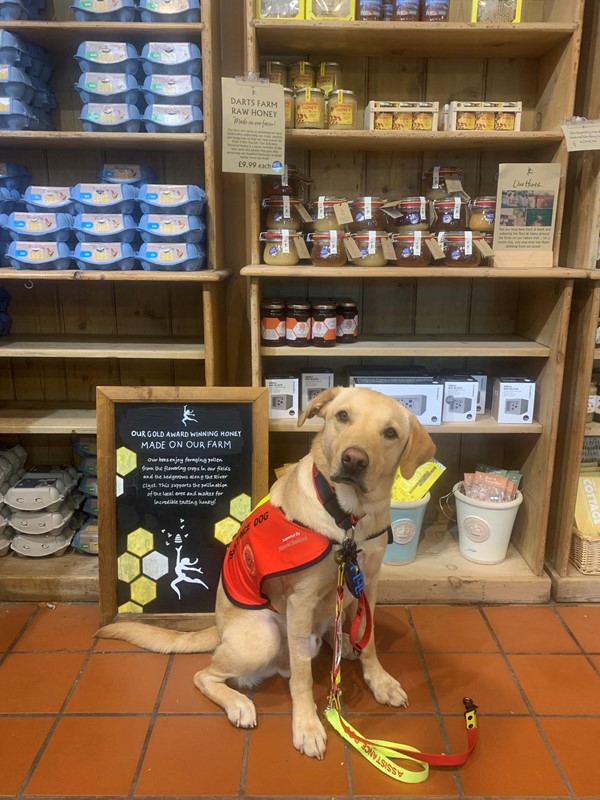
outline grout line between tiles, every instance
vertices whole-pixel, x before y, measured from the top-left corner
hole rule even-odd
[[[435,714],[442,736],[445,752],[450,754],[451,750],[450,743],[444,720],[437,698],[423,650],[421,646],[420,641],[410,608],[406,607],[406,613],[417,644],[417,653],[422,670],[425,677],[428,689],[433,706]],[[453,768],[452,774],[459,798],[465,798],[465,794],[460,775],[458,770]]]
[[[151,715],[134,774],[131,781],[128,797],[133,799],[142,767],[145,759],[149,742],[153,732],[156,720],[158,716],[158,710],[162,701],[165,690],[171,671],[174,660],[174,655],[170,654],[163,677]]]
[[[586,651],[566,622],[558,611],[556,605],[553,603],[553,610],[555,615],[566,631],[580,649],[581,653],[592,668],[596,674],[600,676],[600,669],[591,658],[590,655],[596,655],[593,653],[591,654]]]
[[[0,652],[0,666],[4,661],[8,655],[12,653],[14,647],[21,637],[31,624],[34,619],[39,613],[39,606],[37,603],[33,612],[23,624],[16,634],[12,641],[8,645],[5,651]]]
[[[541,725],[537,715],[508,658],[490,622],[487,617],[483,608],[480,608],[481,615],[491,635],[497,643],[500,653],[505,665],[514,681],[529,712],[531,718],[546,748],[557,771],[569,793],[569,797],[575,800],[577,796],[572,787],[570,782],[559,761]]]

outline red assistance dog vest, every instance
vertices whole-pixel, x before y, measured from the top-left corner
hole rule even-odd
[[[263,583],[267,579],[303,570],[323,560],[330,552],[332,543],[327,537],[286,518],[281,509],[267,501],[254,509],[250,515],[242,524],[228,548],[223,564],[222,579],[225,592],[231,602],[242,608],[257,609],[270,607],[270,601],[262,592]]]

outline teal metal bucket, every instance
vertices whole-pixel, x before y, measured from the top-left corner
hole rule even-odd
[[[387,545],[384,557],[384,563],[392,565],[401,565],[410,563],[415,560],[423,522],[427,505],[430,499],[430,492],[421,500],[410,502],[391,502],[391,523],[393,542]]]

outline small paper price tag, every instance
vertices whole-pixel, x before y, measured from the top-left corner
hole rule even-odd
[[[396,203],[390,203],[382,206],[382,211],[388,216],[393,219],[397,219],[398,217],[402,216],[402,212],[399,209]]]
[[[309,252],[304,239],[302,235],[297,235],[294,239],[299,257],[302,259],[309,259],[310,257]]]
[[[456,220],[460,220],[461,202],[461,198],[459,197],[455,197],[454,200],[453,218]]]
[[[312,218],[306,208],[302,203],[298,203],[296,207],[301,218],[304,222],[309,223],[313,222]]]
[[[364,218],[370,220],[372,217],[372,200],[370,196],[364,198]]]
[[[420,216],[421,220],[425,220],[427,215],[427,199],[424,197],[420,197]]]
[[[445,181],[446,187],[448,194],[454,194],[463,195],[464,191],[462,184],[462,182],[458,179],[447,178]]]
[[[489,258],[494,256],[494,252],[487,242],[484,238],[478,238],[474,240],[474,246],[478,249],[482,256]]]
[[[431,253],[434,260],[440,260],[445,258],[444,252],[437,240],[433,237],[427,237],[425,240],[426,245],[429,249]]]
[[[289,231],[285,229],[281,231],[281,236],[282,252],[285,254],[289,254],[290,248]]]
[[[324,204],[325,198],[324,196],[319,196],[318,199],[318,206],[317,217],[320,221],[321,220],[325,218],[325,208]]]
[[[362,254],[355,241],[351,236],[344,236],[344,246],[346,250],[347,255],[350,260],[358,259],[362,257]]]
[[[396,261],[396,255],[393,244],[388,236],[384,236],[381,240],[382,248],[384,256],[387,260]]]
[[[329,250],[332,255],[337,255],[338,251],[337,244],[338,239],[338,235],[336,230],[331,230],[329,233]]]
[[[351,224],[354,220],[351,213],[350,208],[347,202],[335,203],[333,207],[337,221],[340,225]]]
[[[415,231],[414,233],[413,248],[413,252],[415,256],[420,256],[422,251],[422,231]]]
[[[441,167],[437,166],[433,168],[433,173],[432,182],[433,184],[432,188],[435,189],[439,189],[440,187],[440,168]]]
[[[464,235],[465,243],[465,256],[471,256],[473,251],[473,236],[471,231],[465,231]]]
[[[291,215],[290,204],[290,196],[284,195],[282,199],[283,201],[283,215],[284,219],[290,219]]]
[[[373,256],[376,252],[376,241],[377,243],[376,231],[369,230],[368,235],[368,254]]]

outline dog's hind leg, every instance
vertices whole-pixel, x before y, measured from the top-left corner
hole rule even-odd
[[[249,728],[256,726],[256,713],[254,705],[248,697],[227,685],[226,681],[231,680],[241,685],[250,685],[269,675],[277,672],[276,664],[281,644],[281,637],[278,623],[261,612],[249,612],[244,618],[227,625],[223,631],[222,640],[214,652],[210,666],[194,675],[194,685],[209,698],[222,707],[231,723],[237,727]]]

